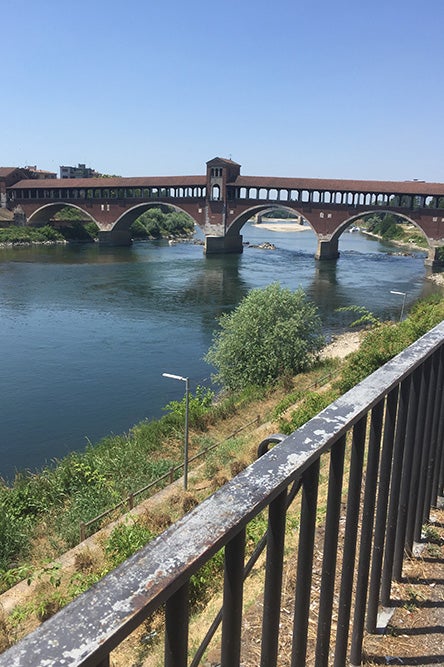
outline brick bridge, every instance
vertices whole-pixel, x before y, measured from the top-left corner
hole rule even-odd
[[[99,243],[106,245],[127,245],[131,244],[130,225],[149,207],[165,204],[188,213],[205,235],[205,253],[242,253],[241,227],[254,215],[272,209],[288,209],[305,217],[318,238],[316,259],[334,259],[338,257],[338,240],[344,230],[364,214],[390,212],[401,215],[424,233],[429,245],[428,263],[439,263],[438,247],[444,246],[444,184],[418,181],[369,181],[243,176],[240,172],[240,165],[228,159],[215,158],[207,162],[206,175],[154,177],[22,180],[6,188],[7,207],[24,216],[28,225],[47,223],[56,211],[66,206],[72,206],[87,214],[99,227]]]

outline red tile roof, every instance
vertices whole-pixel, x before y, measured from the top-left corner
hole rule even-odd
[[[176,176],[154,177],[125,177],[93,178],[49,179],[39,180],[31,179],[23,180],[15,184],[12,188],[42,188],[46,189],[51,188],[106,188],[129,187],[137,188],[148,187],[179,187],[206,186],[206,175],[199,175],[197,176]]]

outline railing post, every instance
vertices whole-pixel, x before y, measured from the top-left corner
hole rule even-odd
[[[305,664],[307,645],[308,620],[310,603],[315,530],[316,524],[316,511],[320,463],[318,457],[305,472],[303,476],[303,483],[301,517],[301,524],[299,538],[295,600],[295,606],[293,628],[293,642],[291,660],[291,667],[298,667]]]
[[[346,663],[346,657],[348,641],[348,635],[355,563],[359,511],[366,429],[366,415],[354,426],[353,433],[352,448],[347,500],[347,509],[343,551],[343,558],[340,589],[340,597],[338,607],[338,616],[334,662],[334,667],[343,667]]]
[[[381,601],[382,605],[388,607],[391,603],[391,588],[395,550],[396,532],[397,525],[399,496],[401,481],[402,465],[404,452],[406,428],[411,382],[411,376],[409,376],[401,383],[393,458],[392,465],[392,472],[390,486],[390,493],[388,513],[383,564],[381,587]]]
[[[243,593],[243,576],[246,529],[242,529],[225,547],[224,585],[223,602],[222,641],[221,660],[221,667],[238,667],[240,663],[242,611]]]
[[[412,536],[413,542],[421,542],[422,527],[425,519],[425,503],[427,483],[430,474],[429,469],[429,462],[432,455],[433,458],[432,434],[434,411],[435,397],[439,391],[437,387],[437,369],[435,366],[435,357],[432,357],[426,362],[424,370],[424,376],[426,400],[423,434],[421,440],[421,458],[419,463],[417,501],[416,500],[415,514],[412,518]]]
[[[365,476],[365,486],[359,554],[359,561],[356,587],[355,604],[350,659],[350,665],[361,665],[364,624],[369,578],[370,561],[378,476],[379,462],[382,428],[383,411],[384,403],[381,401],[372,409],[367,464]]]
[[[416,409],[416,423],[411,470],[409,498],[406,521],[405,551],[410,557],[413,552],[413,547],[415,527],[415,520],[419,504],[421,516],[423,508],[422,502],[419,496],[420,476],[423,452],[426,442],[426,435],[425,431],[426,427],[427,400],[428,394],[427,387],[430,377],[430,358],[426,362],[421,365],[419,388],[419,400]]]
[[[400,582],[402,575],[402,569],[405,546],[408,510],[410,498],[412,467],[414,451],[417,414],[417,409],[419,398],[421,375],[421,368],[417,368],[412,375],[412,380],[410,389],[409,404],[407,418],[406,431],[401,483],[396,526],[396,532],[393,567],[393,579]]]
[[[188,611],[189,589],[189,583],[187,582],[172,595],[166,603],[165,618],[165,667],[186,667],[188,655],[188,635],[189,615]]]
[[[84,521],[80,522],[80,542],[83,542],[86,538],[86,526]]]
[[[342,494],[344,461],[346,437],[342,436],[332,448],[331,452],[325,530],[321,586],[319,608],[318,629],[316,651],[316,667],[328,667],[332,614],[338,543],[339,527]]]
[[[438,371],[437,393],[435,401],[434,424],[432,434],[433,456],[430,461],[430,488],[427,489],[426,495],[425,518],[429,518],[430,506],[436,506],[439,492],[442,492],[442,484],[439,490],[440,469],[441,463],[444,458],[443,439],[444,419],[441,418],[444,408],[444,391],[443,387],[444,365],[444,346],[441,347],[437,356],[439,370]]]
[[[285,489],[271,504],[269,510],[269,520],[267,534],[267,552],[264,597],[264,607],[262,625],[261,667],[275,667],[277,661],[280,617],[280,612],[285,535],[287,491]]]
[[[376,631],[379,596],[381,584],[381,577],[387,517],[388,503],[395,433],[396,418],[399,390],[397,385],[388,395],[386,405],[383,442],[381,459],[377,509],[376,514],[374,540],[372,557],[366,627],[367,631],[372,633]]]

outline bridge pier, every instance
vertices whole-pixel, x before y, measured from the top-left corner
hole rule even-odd
[[[425,265],[429,266],[433,269],[440,269],[444,268],[444,246],[437,246],[430,249],[428,256],[425,261]]]
[[[132,243],[132,239],[129,230],[114,229],[109,231],[99,231],[98,236],[99,245],[108,246],[130,246]]]
[[[315,258],[319,260],[330,260],[339,258],[338,242],[338,238],[335,239],[325,240],[318,239],[318,246],[315,254]]]
[[[218,254],[239,253],[243,253],[243,239],[242,235],[237,235],[233,236],[205,236],[205,254]]]

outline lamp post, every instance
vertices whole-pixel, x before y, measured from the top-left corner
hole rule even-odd
[[[406,294],[405,292],[390,290],[390,293],[393,294],[403,296],[402,307],[401,306],[400,320],[398,321],[402,321],[404,312],[406,298]]]
[[[188,484],[188,426],[189,404],[189,378],[176,375],[168,373],[162,373],[163,377],[169,378],[185,382],[185,424],[184,447],[184,489],[187,490]]]

